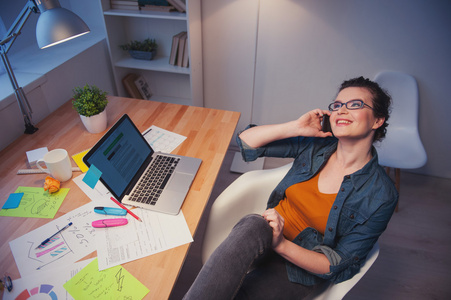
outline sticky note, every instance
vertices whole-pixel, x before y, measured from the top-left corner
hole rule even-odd
[[[72,156],[73,159],[77,165],[83,173],[87,172],[89,168],[86,165],[82,160],[83,158],[89,150],[89,149],[82,152],[76,154]]]
[[[25,193],[11,193],[8,198],[6,202],[3,206],[2,209],[14,209],[18,207],[21,201],[24,194]]]
[[[141,299],[150,291],[146,287],[125,269],[120,265],[101,271],[98,270],[98,259],[96,258],[84,268],[75,275],[69,280],[63,286],[70,294],[74,299]]]
[[[58,192],[50,194],[41,187],[23,187],[19,186],[14,193],[17,194],[22,194],[18,208],[12,209],[4,209],[0,210],[0,216],[36,218],[47,218],[51,219],[54,218],[69,191],[69,188],[61,188]],[[12,197],[18,197],[17,195]]]
[[[98,168],[93,165],[91,165],[91,166],[84,176],[83,181],[84,182],[90,187],[94,190],[95,186],[100,178],[102,174],[102,173]]]

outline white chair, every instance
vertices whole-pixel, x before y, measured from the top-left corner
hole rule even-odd
[[[271,192],[282,179],[293,164],[289,164],[278,168],[266,170],[260,170],[248,172],[242,175],[237,179],[220,194],[213,204],[210,212],[202,247],[202,262],[205,263],[209,257],[216,248],[228,235],[235,224],[244,216],[251,213],[256,213],[260,214],[265,210],[267,201]],[[335,300],[342,299],[347,292],[360,280],[374,262],[379,254],[379,245],[376,243],[367,258],[359,273],[349,280],[338,284],[332,284],[317,291],[309,298],[316,300]]]
[[[391,95],[393,101],[391,114],[388,122],[389,124],[386,137],[382,142],[376,144],[380,164],[386,167],[395,169],[395,181],[398,192],[400,185],[400,169],[412,169],[421,167],[426,163],[427,159],[426,152],[420,138],[418,128],[419,100],[419,96],[417,83],[414,77],[404,73],[392,71],[384,71],[377,74],[374,80],[376,82]]]

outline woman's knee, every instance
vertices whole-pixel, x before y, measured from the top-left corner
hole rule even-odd
[[[264,238],[266,237],[272,240],[272,230],[267,222],[261,215],[255,214],[250,214],[243,217],[233,228],[232,232],[237,232],[245,238],[247,235],[247,238],[252,238],[257,237]]]

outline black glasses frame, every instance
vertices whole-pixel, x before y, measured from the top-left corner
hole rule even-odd
[[[344,103],[337,101],[336,101],[332,103],[328,106],[329,111],[337,111],[343,106],[344,106],[349,110],[355,110],[364,108],[365,106],[373,110],[374,110],[373,107],[372,107],[367,104],[362,100],[358,99],[354,99]],[[349,104],[357,104],[355,103],[359,103],[359,106],[357,107],[350,106]]]

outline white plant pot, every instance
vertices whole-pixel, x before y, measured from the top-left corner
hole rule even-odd
[[[80,115],[82,121],[88,132],[93,133],[99,133],[104,131],[107,127],[107,119],[106,108],[104,111],[96,115],[89,117],[84,116]]]

